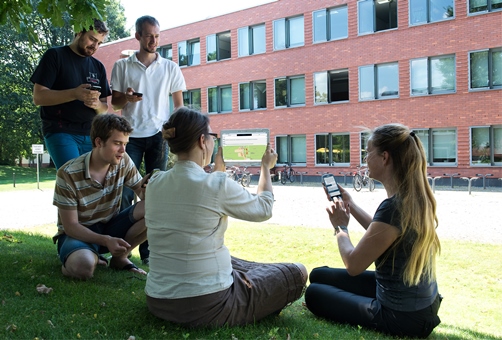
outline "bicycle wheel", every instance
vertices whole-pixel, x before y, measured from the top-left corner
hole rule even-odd
[[[360,191],[362,189],[363,183],[361,175],[357,174],[353,176],[353,186],[356,191]]]
[[[292,171],[291,169],[289,179],[291,183],[295,182],[296,178],[296,173],[293,169]]]
[[[287,180],[286,176],[286,172],[284,170],[282,173],[281,171],[280,180],[283,185],[287,184],[286,183],[286,179]]]
[[[250,178],[249,174],[243,174],[243,175],[241,179],[241,185],[244,187],[249,187],[250,182]]]
[[[369,190],[370,192],[374,191],[375,187],[375,184],[373,179],[371,178],[369,178]]]

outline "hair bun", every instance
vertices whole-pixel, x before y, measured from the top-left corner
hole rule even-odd
[[[163,129],[163,138],[166,139],[170,139],[175,137],[175,127],[170,127],[172,128]]]

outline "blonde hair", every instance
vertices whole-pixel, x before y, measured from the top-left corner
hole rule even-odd
[[[438,222],[436,214],[436,201],[427,178],[427,165],[425,152],[419,137],[405,126],[398,124],[387,124],[375,129],[370,138],[372,144],[380,153],[385,151],[390,154],[397,184],[397,192],[395,196],[398,210],[401,217],[401,234],[393,246],[394,251],[400,245],[408,234],[412,233],[414,240],[409,258],[405,266],[403,277],[404,283],[409,286],[416,285],[423,279],[429,282],[436,281],[436,257],[440,252],[440,242],[436,232]]]

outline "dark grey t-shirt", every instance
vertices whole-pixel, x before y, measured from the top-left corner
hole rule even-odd
[[[403,280],[403,274],[406,263],[409,258],[416,236],[410,232],[395,250],[395,257],[391,247],[375,261],[376,269],[376,278],[377,284],[376,297],[381,304],[389,308],[399,311],[416,311],[430,306],[436,298],[438,291],[437,282],[428,283],[423,279],[417,286],[406,286]],[[396,207],[396,199],[392,197],[383,201],[378,208],[374,216],[373,221],[386,223],[396,227],[401,230],[401,222],[400,214]]]

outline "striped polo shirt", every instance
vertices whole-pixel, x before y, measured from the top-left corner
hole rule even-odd
[[[65,163],[57,172],[56,182],[53,203],[58,209],[73,210],[77,210],[79,223],[88,227],[93,225],[98,222],[105,223],[109,221],[119,213],[121,203],[123,188],[125,186],[135,190],[139,188],[142,178],[129,156],[125,153],[118,165],[111,165],[105,177],[104,186],[99,182],[92,179],[90,175],[89,166],[92,151],[91,151]],[[58,234],[65,233],[60,219],[58,215]]]

